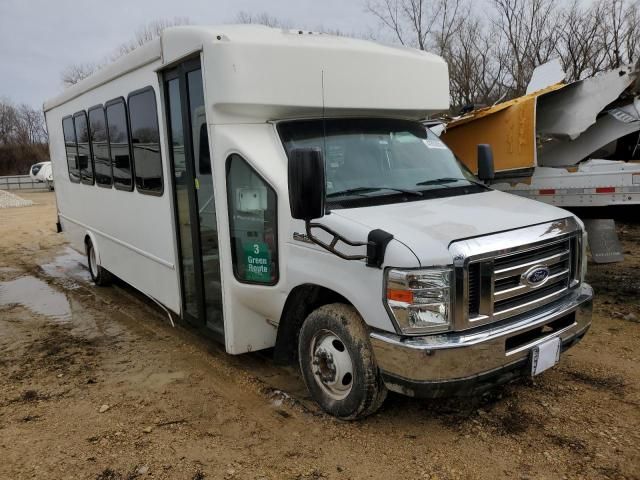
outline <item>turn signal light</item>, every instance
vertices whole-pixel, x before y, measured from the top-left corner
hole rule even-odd
[[[391,289],[387,289],[387,299],[390,300],[407,303],[413,303],[413,292],[409,290]]]

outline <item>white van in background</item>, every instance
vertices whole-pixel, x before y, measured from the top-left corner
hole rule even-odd
[[[584,282],[586,237],[580,220],[562,209],[492,190],[476,179],[438,138],[427,133],[419,121],[448,107],[448,68],[441,58],[425,52],[321,34],[259,27],[229,25],[216,27],[175,27],[44,104],[56,181],[59,225],[76,248],[87,253],[92,279],[102,286],[115,274],[175,314],[219,338],[231,355],[273,347],[277,361],[297,361],[310,393],[326,412],[350,420],[372,414],[383,402],[388,389],[415,396],[474,393],[521,375],[535,375],[554,365],[562,352],[579,341],[590,327],[592,289]],[[487,145],[478,148],[481,178],[492,179],[492,156]]]
[[[53,175],[52,164],[50,160],[45,162],[40,162],[35,164],[30,167],[29,172],[30,177],[33,181],[46,183],[48,189],[52,191],[54,186],[53,181]]]

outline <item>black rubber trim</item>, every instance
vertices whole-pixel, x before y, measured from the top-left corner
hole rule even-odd
[[[384,262],[385,254],[388,243],[395,237],[388,232],[380,229],[376,229],[369,232],[367,248],[367,266],[370,267],[380,268]]]

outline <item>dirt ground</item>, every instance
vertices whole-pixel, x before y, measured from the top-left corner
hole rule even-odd
[[[275,366],[264,352],[231,357],[221,347],[182,325],[172,328],[163,314],[124,284],[102,289],[90,284],[82,258],[67,246],[63,236],[55,233],[55,201],[52,193],[23,194],[35,202],[32,207],[0,209],[0,478],[85,479],[333,479],[366,478],[483,479],[640,478],[640,225],[625,224],[620,231],[626,253],[625,263],[590,267],[589,277],[596,290],[593,327],[583,342],[564,355],[560,364],[533,380],[525,379],[496,390],[481,398],[422,401],[391,394],[379,413],[363,421],[348,424],[322,414],[309,399],[296,369]]]

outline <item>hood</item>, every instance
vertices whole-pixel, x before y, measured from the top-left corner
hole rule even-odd
[[[422,266],[450,264],[452,260],[448,248],[453,241],[511,230],[573,216],[571,213],[556,207],[532,200],[498,191],[488,191],[482,193],[359,208],[334,210],[332,214],[365,226],[370,229],[381,229],[393,234],[395,239],[403,243],[414,252]]]

